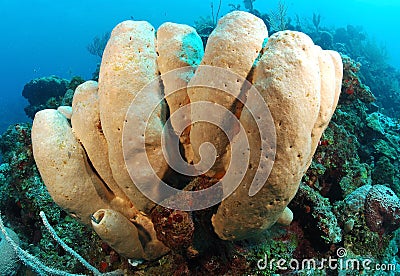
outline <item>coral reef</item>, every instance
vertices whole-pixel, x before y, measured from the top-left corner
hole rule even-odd
[[[58,269],[68,270],[72,273],[82,273],[84,270],[77,260],[60,249],[47,232],[43,231],[44,227],[39,223],[39,211],[45,212],[57,233],[61,233],[66,243],[75,248],[81,255],[85,256],[98,266],[113,254],[111,249],[106,246],[99,250],[92,251],[91,248],[101,248],[103,242],[87,228],[73,219],[63,210],[54,203],[42,181],[33,159],[31,137],[31,124],[17,124],[9,127],[7,131],[1,135],[0,144],[0,150],[3,156],[3,160],[0,166],[0,212],[6,219],[7,226],[15,231],[20,238],[21,247],[26,248],[42,260],[48,265]],[[117,269],[121,264],[121,257],[117,257],[106,269]],[[22,276],[29,272],[29,268],[25,267],[21,270]],[[127,260],[122,261],[127,264]]]
[[[51,77],[46,77],[35,79],[26,84],[22,92],[22,96],[26,98],[30,105],[25,108],[26,116],[33,118],[35,113],[39,110],[43,109],[46,107],[53,108],[58,106],[57,100],[60,100],[64,95],[67,89],[68,81],[55,76],[49,76]]]
[[[29,104],[28,106],[24,108],[25,112],[27,116],[33,119],[36,112],[48,108],[56,108],[61,105],[71,105],[74,91],[78,85],[84,82],[82,78],[78,76],[74,76],[71,80],[67,80],[56,76],[50,76],[48,77],[43,77],[32,80],[25,85],[22,92],[22,96],[28,100]]]
[[[382,185],[374,185],[367,194],[365,201],[365,216],[367,225],[372,231],[380,233],[390,233],[399,228],[400,226],[400,201],[399,199],[390,188]]]
[[[328,245],[340,243],[342,239],[342,231],[338,225],[337,219],[332,210],[332,207],[328,199],[323,197],[319,193],[308,186],[303,184],[300,187],[296,195],[296,199],[290,205],[294,212],[294,216],[303,224],[302,227],[314,232],[308,234],[314,235],[320,239],[319,244],[324,244]]]
[[[47,99],[53,97],[61,97],[65,94],[66,88],[67,90],[68,81],[60,78],[56,76],[49,76],[51,77],[46,77],[35,79],[26,84],[23,89],[22,94],[29,102],[32,106],[33,105],[43,104],[43,99]]]
[[[105,242],[101,241],[94,231],[70,216],[53,202],[43,183],[33,160],[30,136],[31,124],[12,125],[0,138],[0,150],[4,160],[0,165],[0,209],[8,227],[13,229],[21,239],[20,246],[39,258],[48,266],[83,274],[89,272],[54,241],[40,222],[39,211],[43,210],[62,239],[103,273],[123,269],[125,275],[274,275],[278,274],[315,275],[358,274],[367,272],[362,268],[340,271],[333,270],[328,267],[317,269],[321,259],[337,258],[339,250],[346,249],[346,255],[338,260],[354,262],[370,261],[372,270],[367,273],[395,275],[400,269],[398,249],[400,245],[400,239],[398,215],[400,188],[399,144],[400,134],[399,121],[389,116],[397,116],[399,104],[398,72],[385,63],[384,51],[373,45],[361,28],[350,26],[334,29],[324,27],[317,13],[309,23],[297,17],[293,27],[289,18],[285,19],[289,29],[305,31],[322,48],[340,51],[344,67],[341,93],[338,106],[326,130],[316,142],[317,147],[312,161],[302,180],[298,191],[289,206],[294,214],[291,225],[281,225],[277,223],[254,239],[238,241],[223,241],[215,234],[211,221],[212,216],[218,212],[218,205],[199,211],[180,211],[160,206],[149,208],[147,215],[155,227],[153,235],[171,250],[155,260],[128,260],[111,247],[122,248],[113,243],[114,234]],[[62,96],[42,98],[41,108],[58,108],[64,125],[70,125],[72,97],[76,97],[75,110],[84,109],[98,97],[97,83],[89,82],[79,88],[74,96],[75,87],[84,81],[77,79],[74,85],[64,90]],[[157,38],[164,39],[165,47],[156,50],[164,53],[166,68],[170,65],[175,69],[191,59],[186,58],[190,47],[183,47],[185,35],[190,33],[190,28],[183,28],[180,36],[169,32],[178,26],[163,25],[164,33]],[[171,186],[188,191],[202,190],[215,184],[219,178],[203,176],[193,178],[172,174],[167,177]],[[102,122],[96,113],[91,114],[75,112],[75,121],[80,116],[93,125],[81,125],[81,144],[88,145],[82,134],[94,127],[102,134]],[[132,249],[132,244],[140,240],[139,255],[150,240],[141,227],[146,221],[127,222],[138,230],[139,239],[131,239],[123,245]],[[215,27],[215,16],[204,25],[204,30],[197,29],[204,44]],[[181,79],[173,74],[170,80],[188,83],[199,61],[195,61]],[[282,268],[294,259],[300,261],[316,260],[315,266],[287,268]],[[107,218],[103,221],[107,209],[101,209],[88,223],[100,224],[110,222]],[[179,140],[183,146],[182,153],[190,151],[190,138],[185,131]],[[180,61],[171,63],[175,55],[165,55],[180,47],[186,48]],[[251,6],[249,12],[260,15],[268,27],[268,14],[262,14]],[[386,265],[387,270],[373,271],[374,264]],[[168,105],[188,103],[167,98]],[[21,267],[20,276],[32,273],[29,268]],[[88,160],[94,160],[93,154],[101,147],[95,145]],[[200,60],[203,54],[199,43],[196,51]],[[86,168],[92,171],[95,164],[88,162]],[[165,85],[165,91],[173,91],[173,85]],[[186,154],[185,159],[193,158],[193,154]],[[218,199],[221,195],[218,190],[214,196]],[[240,5],[232,6],[236,10],[240,10]],[[266,263],[273,259],[281,262]],[[162,60],[156,60],[159,67]],[[132,238],[132,231],[126,235]]]

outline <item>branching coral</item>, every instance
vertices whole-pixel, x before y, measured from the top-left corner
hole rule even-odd
[[[277,10],[273,11],[272,10],[270,16],[269,14],[268,22],[270,26],[273,31],[282,31],[287,29],[287,26],[289,22],[288,20],[289,20],[287,16],[287,11],[288,7],[287,6],[283,1],[279,1]]]
[[[108,31],[101,36],[95,36],[90,44],[87,45],[87,49],[90,54],[97,56],[101,58],[103,54],[105,47],[110,36],[110,34]]]

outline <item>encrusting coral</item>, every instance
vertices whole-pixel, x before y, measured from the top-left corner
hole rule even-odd
[[[225,189],[221,204],[210,222],[219,238],[226,240],[240,240],[260,234],[277,222],[289,224],[293,215],[287,206],[297,191],[302,176],[309,166],[319,140],[335,109],[341,89],[342,63],[338,53],[320,49],[306,34],[290,31],[277,32],[269,38],[267,29],[262,20],[249,13],[235,11],[222,18],[208,40],[204,54],[201,39],[192,27],[166,22],[156,31],[149,23],[141,21],[125,21],[115,27],[105,49],[100,69],[99,82],[90,81],[82,84],[76,90],[72,105],[71,126],[64,114],[71,115],[69,110],[43,110],[36,114],[32,129],[32,138],[34,157],[42,177],[55,202],[87,224],[91,224],[100,237],[122,255],[131,258],[152,260],[165,254],[170,250],[157,237],[164,233],[157,233],[149,215],[155,204],[143,194],[141,188],[160,193],[158,183],[154,182],[154,175],[163,180],[179,177],[179,173],[173,173],[162,146],[163,128],[170,126],[175,130],[183,124],[187,127],[178,133],[183,158],[190,164],[203,162],[202,145],[210,141],[214,145],[215,161],[203,177],[221,180],[231,173],[243,176],[236,189],[230,196]],[[274,122],[267,136],[259,130],[259,119],[253,109],[268,108]],[[241,154],[248,156],[248,162],[233,159],[233,144],[240,144],[239,135],[243,128],[247,134],[247,145]],[[213,123],[203,121],[205,115],[212,115],[213,110],[204,109],[198,102],[208,102],[225,110]],[[268,176],[250,197],[249,189],[259,170],[267,172]],[[143,128],[143,136],[126,135],[126,125],[135,120],[139,128]],[[256,107],[247,105],[251,100],[251,84],[261,96]],[[157,106],[150,115],[146,113],[147,106]],[[171,116],[183,107],[187,108],[177,117]],[[230,94],[216,89],[221,84]],[[244,164],[244,169],[235,168],[238,162]],[[135,182],[131,177],[130,170],[135,170]],[[218,127],[219,123],[228,127],[227,131]],[[137,97],[144,88],[147,94]],[[146,168],[148,162],[152,169]],[[219,74],[222,70],[228,74]],[[147,148],[141,148],[144,142]],[[266,152],[259,150],[266,147]]]

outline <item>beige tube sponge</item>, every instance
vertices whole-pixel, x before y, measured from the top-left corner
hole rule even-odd
[[[92,223],[93,228],[99,236],[120,254],[128,258],[134,258],[143,259],[145,255],[143,247],[139,239],[139,234],[137,228],[124,216],[118,212],[108,209],[100,209],[93,214]]]
[[[170,114],[172,114],[190,103],[190,100],[187,93],[187,85],[193,76],[199,64],[203,57],[204,51],[202,41],[194,28],[186,25],[167,22],[161,25],[157,31],[157,47],[158,57],[157,61],[164,87],[164,94],[169,107]],[[174,130],[177,130],[177,124],[187,126],[182,133],[177,133],[184,148],[184,152],[187,162],[190,163],[193,161],[193,153],[189,137],[191,121],[190,107],[184,111],[182,115],[171,118],[171,125]]]
[[[220,238],[226,240],[239,240],[258,235],[276,223],[289,225],[294,215],[287,207],[295,195],[302,177],[309,166],[319,140],[330,120],[339,98],[343,68],[339,54],[332,51],[324,51],[303,33],[288,31],[277,32],[267,39],[268,33],[264,21],[249,13],[236,11],[223,16],[210,36],[205,51],[199,36],[192,27],[173,23],[162,24],[157,31],[145,21],[124,21],[115,27],[105,49],[100,68],[99,82],[89,81],[82,84],[76,89],[71,108],[61,106],[58,110],[44,110],[36,114],[32,129],[33,153],[42,178],[55,202],[94,228],[98,235],[118,252],[129,258],[153,260],[170,251],[157,237],[164,238],[161,229],[157,233],[149,215],[156,203],[164,206],[171,202],[178,205],[183,201],[182,210],[192,212],[197,200],[206,201],[220,200],[217,210],[209,223]],[[189,177],[196,176],[210,185],[230,175],[239,176],[236,189],[230,190],[232,184],[217,186],[212,195],[203,194],[201,188],[188,195],[190,185],[176,195],[171,193],[164,181],[183,188]],[[165,130],[177,139],[178,148],[165,147]],[[213,144],[216,155],[205,159],[201,147],[207,143]],[[179,159],[190,173],[178,172],[174,162]],[[197,170],[204,162],[210,170]],[[264,122],[265,131],[259,128],[260,122]],[[203,102],[209,103],[205,109]]]
[[[96,172],[113,196],[109,200],[111,206],[130,217],[134,214],[138,212],[130,203],[127,197],[114,179],[109,161],[108,149],[108,145],[103,133],[101,124],[98,94],[98,83],[94,81],[87,81],[77,87],[73,98],[71,122],[75,136],[84,147],[86,153]]]
[[[152,260],[168,252],[169,251],[162,243],[157,240],[153,225],[152,224],[150,219],[138,213],[133,220],[133,223],[120,213],[110,209],[100,209],[92,215],[92,226],[98,235],[120,254],[128,258]],[[136,227],[136,225],[140,225],[140,227]],[[150,233],[147,229],[151,229]]]
[[[137,94],[148,84],[158,76],[157,57],[155,45],[155,29],[148,22],[140,21],[124,21],[114,28],[103,54],[99,77],[99,103],[101,124],[108,147],[109,162],[115,180],[130,200],[135,202],[135,206],[142,211],[151,208],[151,203],[136,187],[133,183],[126,167],[122,145],[122,132],[129,106]],[[160,145],[155,145],[156,151],[149,151],[149,158],[157,174],[161,176],[167,171],[168,167],[163,158]],[[151,125],[155,130],[149,134],[156,137],[147,137],[156,143],[160,141],[161,132],[166,111],[159,108],[159,118],[154,118]],[[162,100],[161,87],[156,85],[152,91],[154,95],[149,95],[148,100]],[[125,157],[131,164],[139,163],[145,160],[142,153]],[[138,147],[136,138],[125,142],[132,149],[125,152],[135,152]],[[147,175],[153,173],[143,170],[141,180],[147,182]],[[151,186],[155,183],[145,183],[144,185]],[[138,105],[136,111],[140,113],[141,109]]]
[[[98,177],[91,168],[83,148],[75,137],[66,117],[56,110],[47,109],[36,113],[32,128],[32,136],[33,152],[37,166],[50,194],[56,203],[88,224],[90,223],[90,215],[99,209],[109,207],[109,200],[113,197]]]
[[[142,162],[148,155],[161,179],[169,167],[163,161],[160,143],[161,131],[166,118],[162,104],[151,119],[146,142],[150,149],[148,153],[136,143],[138,139],[129,139],[125,142],[129,149],[128,153],[136,151],[135,145],[142,152],[130,156],[124,155],[122,145],[122,126],[131,119],[126,114],[133,98],[147,83],[158,75],[156,60],[154,28],[147,22],[126,21],[118,25],[113,31],[106,48],[100,71],[100,83],[89,81],[82,84],[76,89],[71,110],[63,107],[58,110],[45,110],[37,113],[32,127],[32,139],[34,156],[41,175],[51,195],[55,202],[87,224],[90,224],[93,213],[105,209],[115,212],[126,218],[122,227],[132,224],[141,229],[136,236],[131,236],[135,247],[141,239],[143,248],[150,251],[143,256],[138,248],[131,248],[130,258],[158,258],[169,250],[157,239],[151,222],[141,211],[148,211],[153,203],[140,192],[130,178],[125,162]],[[125,238],[126,231],[133,231],[113,227],[111,236],[116,240]],[[157,101],[163,100],[159,86],[148,94],[146,99]],[[154,173],[138,169],[140,179],[151,188],[155,184],[148,181],[147,174]],[[137,105],[135,111],[140,113],[148,102],[142,102]],[[147,114],[141,117],[147,123]],[[121,249],[121,254],[125,254],[125,249]],[[71,118],[71,125],[67,119]]]
[[[320,137],[335,109],[340,91],[341,75],[340,57],[314,45],[311,39],[303,33],[288,31],[276,33],[270,37],[255,67],[251,81],[260,93],[268,105],[274,120],[276,135],[276,153],[271,173],[261,190],[252,197],[248,195],[249,185],[255,174],[254,170],[248,170],[242,183],[234,193],[222,202],[217,212],[213,217],[214,229],[220,238],[231,240],[247,238],[261,233],[270,227],[279,219],[282,214],[286,216],[285,209],[296,193],[301,179],[310,163]],[[251,147],[250,164],[255,167],[260,157],[259,153],[260,143],[258,137],[248,143]],[[240,119],[244,124],[255,125],[248,117],[248,113],[244,110]]]
[[[227,113],[229,112],[234,113],[238,99],[241,95],[243,83],[250,71],[256,58],[261,50],[264,39],[268,36],[267,28],[261,19],[249,13],[236,11],[228,14],[220,19],[216,28],[209,37],[201,64],[189,84],[188,93],[191,103],[205,101],[220,105],[225,108]],[[217,125],[210,123],[201,121],[206,111],[205,108],[193,106],[191,109],[191,115],[193,123],[190,135],[190,139],[194,152],[194,161],[199,162],[201,158],[199,150],[201,145],[205,142],[212,142],[216,150],[216,155],[222,157],[217,159],[213,167],[207,174],[210,176],[223,173],[229,160],[225,160],[224,156],[229,145],[228,137],[224,133]],[[226,90],[230,91],[231,95],[217,90],[214,83],[221,77],[207,66],[213,66],[226,69],[238,75],[238,79],[231,80],[226,82]],[[233,125],[234,121],[226,121],[227,116],[221,116],[219,125]],[[234,127],[232,126],[229,134],[233,135]]]

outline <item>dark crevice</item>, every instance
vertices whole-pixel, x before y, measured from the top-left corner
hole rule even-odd
[[[139,240],[141,244],[143,249],[145,248],[146,244],[148,244],[151,240],[151,236],[148,232],[142,225],[135,223],[134,224],[138,230],[138,234]]]
[[[98,185],[94,185],[94,187],[100,197],[102,198],[106,197],[107,199],[109,196],[107,193],[112,194],[112,197],[115,197],[115,194],[103,179],[99,173],[98,173],[93,164],[89,158],[86,150],[84,146],[81,144],[83,150],[85,154],[85,163],[88,164],[90,168],[94,173],[100,181],[102,183],[102,187],[98,187]],[[106,194],[104,191],[100,190],[101,189],[105,189],[106,190]]]

